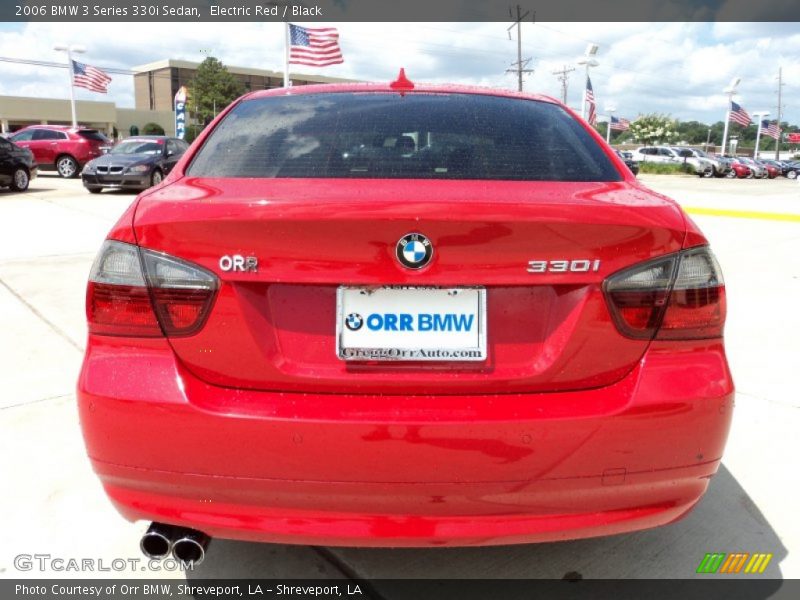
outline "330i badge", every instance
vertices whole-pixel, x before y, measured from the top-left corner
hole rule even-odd
[[[645,188],[589,125],[551,98],[469,87],[416,85],[404,78],[400,83],[311,86],[253,92],[233,103],[206,128],[160,187],[142,193],[110,232],[92,268],[87,293],[88,340],[77,394],[88,455],[109,496],[125,518],[154,522],[140,543],[147,556],[201,561],[211,537],[318,545],[425,546],[523,543],[613,534],[672,523],[699,501],[720,464],[732,415],[733,384],[724,351],[725,289],[721,272],[705,238],[675,202]]]

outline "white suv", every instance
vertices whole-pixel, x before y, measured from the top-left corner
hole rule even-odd
[[[695,173],[702,177],[712,177],[714,173],[714,169],[712,164],[709,160],[695,156],[689,151],[679,151],[674,148],[666,146],[654,146],[650,147],[640,147],[633,152],[633,159],[640,162],[673,163],[677,164],[684,163],[691,165]]]
[[[709,162],[713,168],[713,175],[720,177],[726,176],[731,170],[730,165],[724,162],[710,156],[703,151],[694,148],[680,147],[674,147],[673,149],[677,151],[682,158],[686,152],[691,156]]]

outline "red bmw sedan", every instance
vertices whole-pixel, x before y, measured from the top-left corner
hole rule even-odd
[[[415,85],[403,79],[390,85],[309,86],[254,92],[236,101],[204,131],[161,186],[140,194],[109,234],[92,268],[87,292],[88,342],[78,387],[81,421],[89,457],[111,500],[127,519],[154,522],[141,542],[145,554],[198,562],[212,537],[285,543],[354,546],[444,546],[525,543],[616,534],[672,523],[698,503],[719,466],[732,416],[734,389],[723,346],[725,290],[721,271],[702,233],[674,201],[645,188],[588,124],[551,98],[469,87]]]

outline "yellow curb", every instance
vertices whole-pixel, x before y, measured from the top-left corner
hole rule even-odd
[[[691,207],[683,207],[686,212],[692,214],[741,218],[780,221],[800,222],[800,215],[796,214],[753,211]]]

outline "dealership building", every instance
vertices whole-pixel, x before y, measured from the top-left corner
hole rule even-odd
[[[196,73],[199,63],[187,61],[168,59],[132,68],[134,76],[135,107],[139,110],[149,110],[153,111],[172,110],[173,98],[181,86],[188,86]],[[283,72],[258,69],[227,66],[228,72],[241,82],[246,92],[274,88],[283,86]],[[340,83],[354,80],[312,75],[289,74],[293,86],[323,83]]]
[[[115,130],[121,136],[127,136],[134,126],[140,131],[146,123],[157,123],[171,136],[175,129],[173,106],[173,98],[181,86],[190,84],[199,66],[197,62],[167,59],[132,68],[134,88],[135,108],[119,108],[114,102],[76,100],[77,119],[81,125],[101,130],[112,136]],[[0,131],[5,134],[32,124],[48,124],[67,125],[71,123],[71,109],[69,99],[54,99],[8,96],[0,96]],[[283,72],[242,67],[228,66],[227,70],[242,83],[245,91],[276,88],[283,86]],[[313,75],[290,74],[292,85],[345,82],[353,80]],[[191,113],[191,99],[188,107]]]

